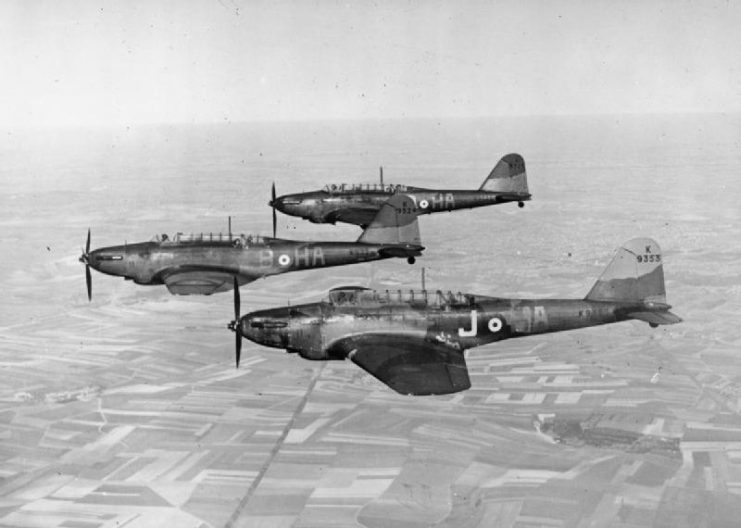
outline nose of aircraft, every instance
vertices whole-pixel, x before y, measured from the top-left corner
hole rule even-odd
[[[255,312],[244,316],[240,322],[240,331],[243,336],[254,342],[265,346],[281,348],[286,348],[288,341],[288,314],[284,314],[274,310]]]
[[[125,256],[126,250],[122,247],[111,247],[93,250],[87,254],[82,256],[80,260],[86,259],[86,264],[100,272],[111,275],[121,276],[125,274]]]
[[[297,206],[303,205],[304,201],[301,197],[294,195],[285,195],[272,199],[269,203],[269,205],[280,211],[285,214],[289,214],[293,211],[297,209]]]
[[[288,196],[282,196],[280,197],[275,197],[269,201],[269,206],[273,207],[282,212],[285,212],[286,203]]]
[[[91,300],[92,288],[92,283],[90,269],[91,267],[99,272],[111,275],[120,276],[125,276],[126,266],[125,264],[126,246],[119,246],[97,249],[90,252],[90,242],[91,238],[90,229],[88,231],[86,243],[81,255],[78,260],[85,265],[85,273],[88,299]]]

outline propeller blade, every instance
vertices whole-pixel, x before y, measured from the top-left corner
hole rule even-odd
[[[89,258],[91,238],[91,233],[90,228],[88,230],[85,248],[79,260],[81,262],[85,264],[85,272],[87,292],[88,300],[91,301],[91,275],[89,263]]]
[[[276,204],[276,193],[275,184],[273,181],[272,188],[271,197],[272,197],[271,201],[272,209],[272,216],[273,238],[276,238],[277,226]]]
[[[239,322],[238,321],[240,317],[240,303],[241,305],[239,286],[238,281],[236,276],[233,277],[234,299],[234,307],[235,321]]]
[[[236,274],[233,278],[234,298],[234,310],[235,316],[233,329],[235,332],[236,368],[239,368],[240,358],[241,358],[242,336],[240,329],[240,312],[241,304],[238,280],[237,280]]]
[[[91,274],[89,265],[86,264],[85,269],[86,274],[86,278],[87,294],[89,302],[91,301]]]

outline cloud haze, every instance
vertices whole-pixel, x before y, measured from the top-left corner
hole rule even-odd
[[[0,64],[5,77],[0,90],[0,121],[8,125],[64,125],[281,120],[615,113],[734,112],[741,111],[741,75],[737,56],[741,45],[741,6],[739,1],[686,2],[540,1],[516,2],[346,2],[144,1],[15,1],[0,5]]]

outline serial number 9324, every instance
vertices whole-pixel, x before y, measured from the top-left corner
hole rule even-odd
[[[660,262],[661,260],[661,255],[647,254],[643,255],[637,255],[637,260],[639,263]]]

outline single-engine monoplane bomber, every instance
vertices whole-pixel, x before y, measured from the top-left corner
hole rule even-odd
[[[368,226],[378,211],[391,195],[401,192],[410,196],[414,203],[418,214],[428,214],[438,212],[515,202],[521,207],[532,197],[528,190],[524,158],[518,154],[513,153],[503,156],[478,189],[472,190],[427,189],[413,186],[384,184],[382,168],[380,183],[362,184],[330,184],[318,191],[284,195],[277,198],[273,184],[271,206],[288,215],[300,217],[315,223],[333,223],[340,222],[358,225],[362,227]]]
[[[356,242],[327,242],[284,240],[275,237],[275,214],[273,218],[273,237],[247,236],[232,236],[230,227],[228,235],[201,234],[197,236],[156,236],[152,241],[101,248],[90,252],[90,230],[87,237],[86,247],[79,260],[85,264],[88,299],[92,298],[90,267],[102,273],[122,277],[141,285],[166,285],[171,294],[209,294],[230,290],[235,283],[242,285],[267,276],[306,269],[344,265],[397,257],[406,258],[411,265],[424,249],[421,243],[417,217],[412,199],[403,194],[395,194],[386,201]]]
[[[648,238],[635,238],[623,245],[584,299],[509,299],[470,294],[423,291],[376,291],[360,287],[334,288],[325,301],[258,311],[240,317],[238,286],[235,281],[235,320],[228,325],[236,334],[236,359],[239,366],[242,336],[267,347],[281,348],[312,360],[350,360],[399,393],[415,395],[447,394],[467,390],[471,385],[464,355],[466,349],[506,339],[613,323],[632,319],[647,322],[651,327],[679,323],[681,319],[669,311],[671,307],[666,303],[662,253],[657,242]]]

